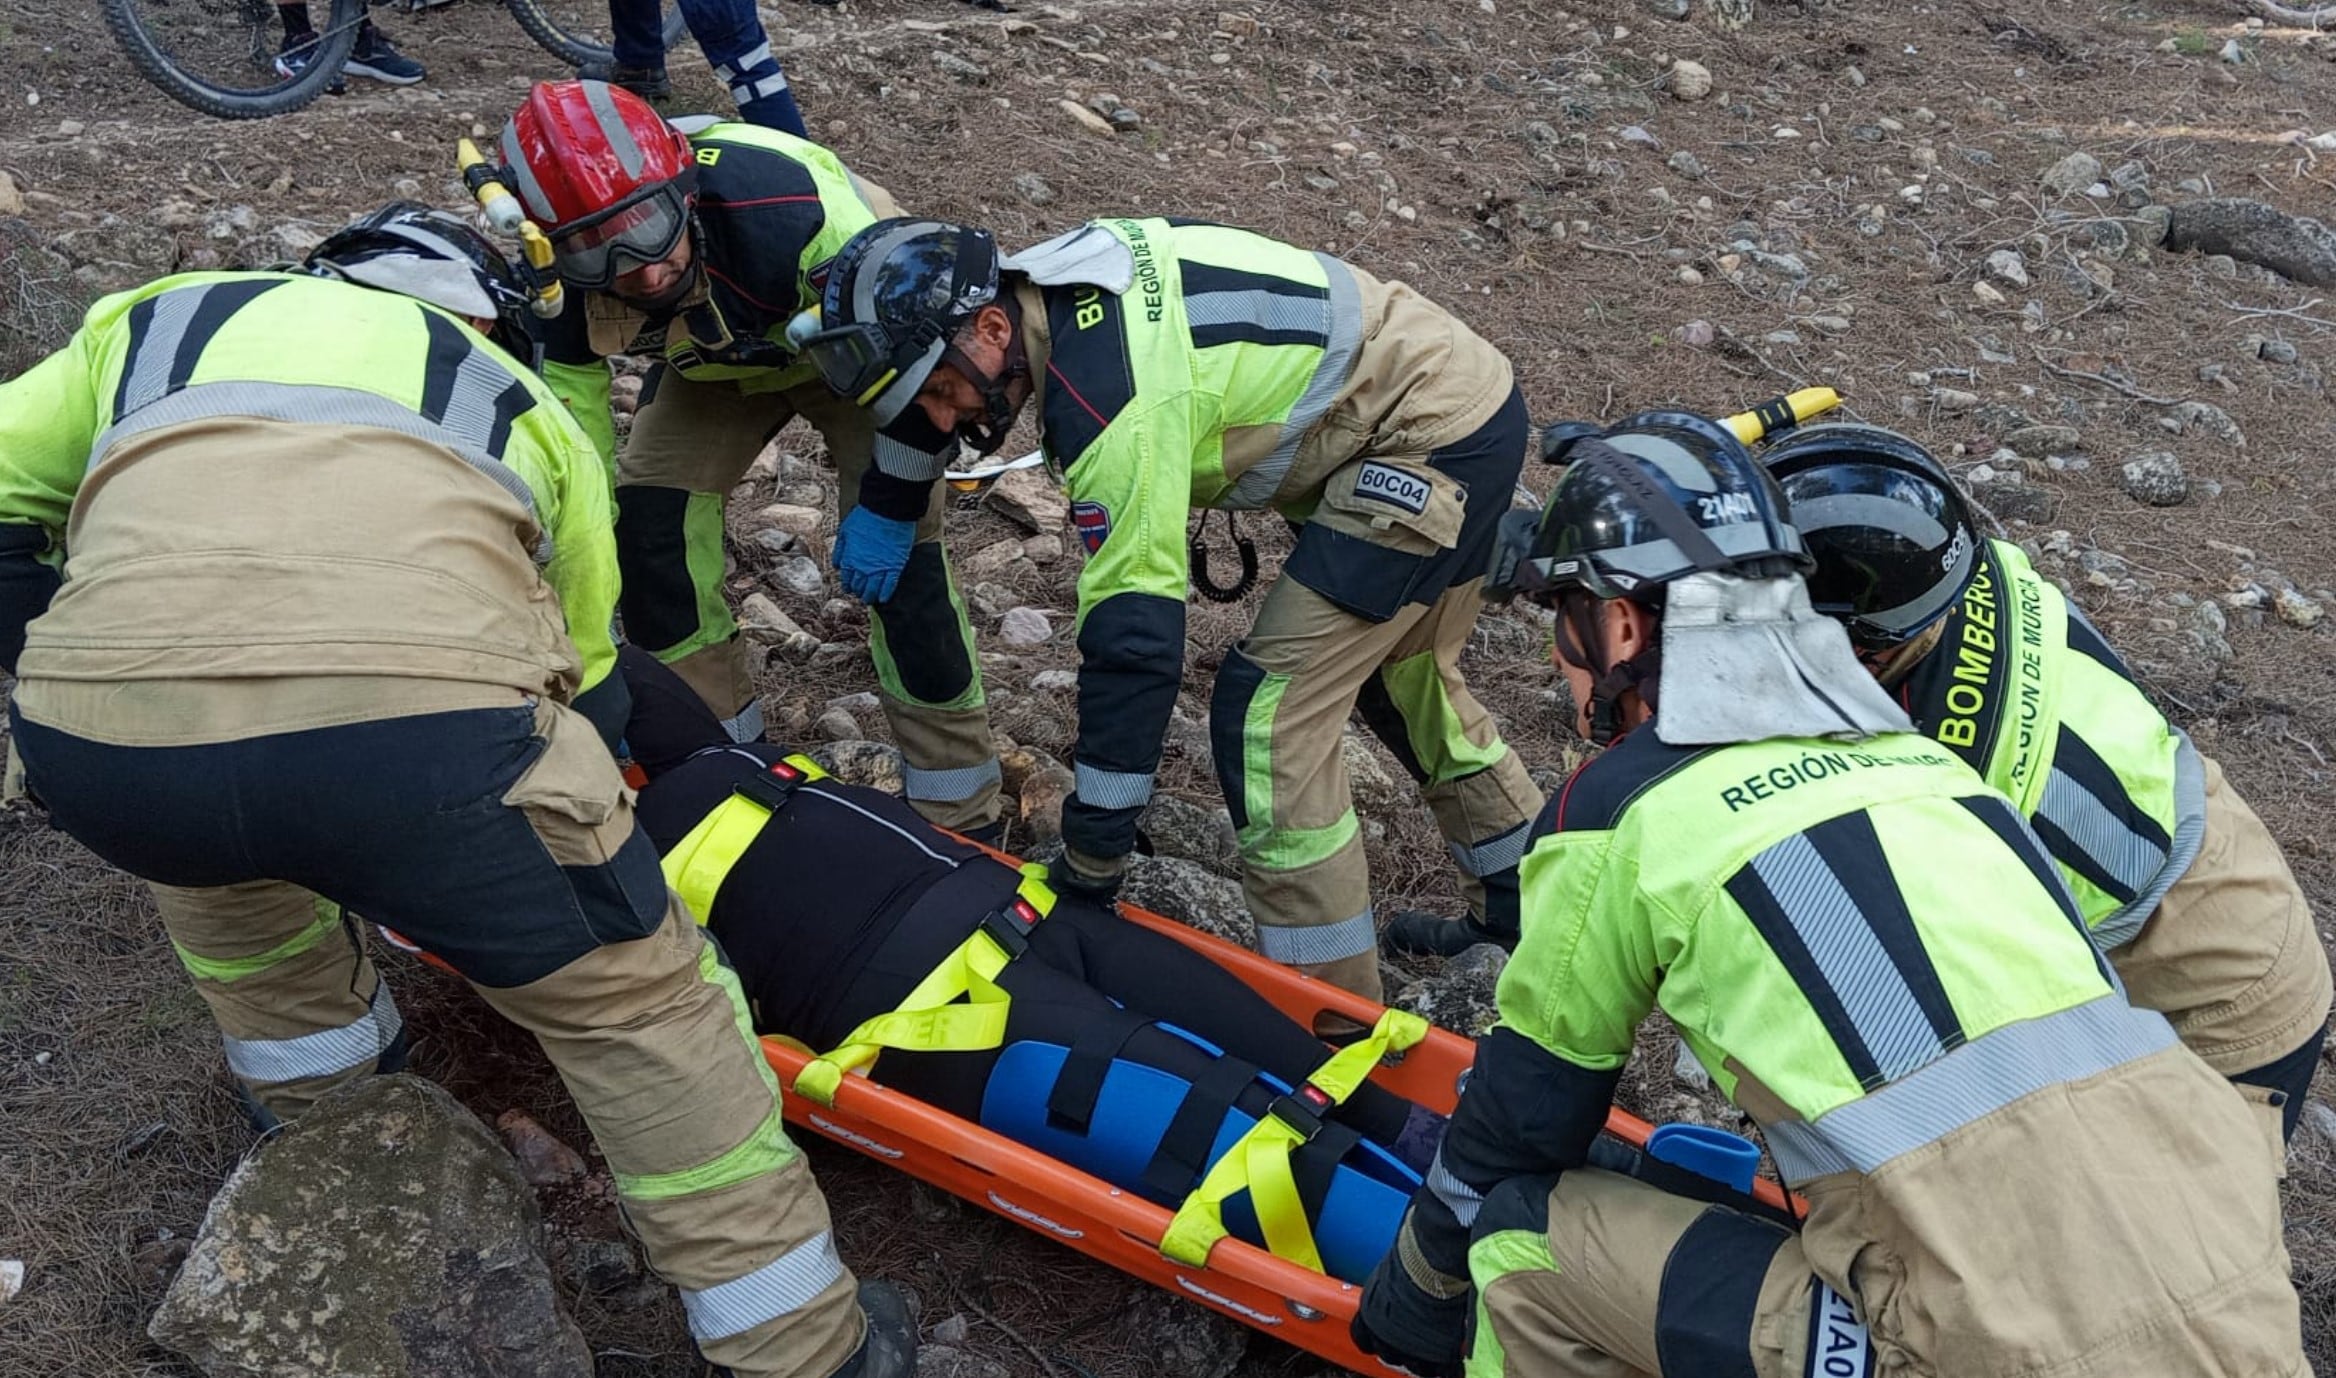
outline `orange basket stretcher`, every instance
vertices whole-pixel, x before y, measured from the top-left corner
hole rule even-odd
[[[1218,1242],[1201,1268],[1164,1257],[1159,1250],[1173,1212],[973,1123],[853,1074],[844,1078],[831,1107],[795,1095],[793,1084],[811,1056],[789,1042],[765,1037],[762,1048],[782,1084],[785,1118],[795,1126],[852,1148],[1171,1293],[1186,1297],[1326,1360],[1366,1374],[1394,1371],[1353,1347],[1348,1330],[1362,1287],[1305,1268],[1231,1236]],[[1325,1011],[1371,1027],[1384,1007],[1156,914],[1122,904],[1126,919],[1182,943],[1232,973],[1291,1018],[1309,1026]],[[1374,1071],[1373,1080],[1388,1091],[1449,1114],[1475,1054],[1472,1040],[1435,1028],[1422,1043]],[[1610,1112],[1606,1131],[1635,1145],[1644,1143],[1652,1126],[1618,1108]],[[1786,1199],[1774,1182],[1760,1181],[1754,1193],[1780,1209]]]

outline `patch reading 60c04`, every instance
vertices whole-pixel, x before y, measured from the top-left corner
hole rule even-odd
[[[1811,751],[1720,790],[1720,797],[1732,813],[1803,785],[1854,771],[1914,765],[1953,765],[1953,758],[1939,753],[1879,756],[1853,751]]]

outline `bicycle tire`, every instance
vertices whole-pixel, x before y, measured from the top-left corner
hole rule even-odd
[[[319,54],[299,76],[268,87],[240,88],[225,86],[183,70],[144,22],[137,0],[103,0],[103,12],[114,38],[140,74],[173,99],[200,112],[224,119],[258,119],[291,112],[312,102],[330,86],[351,54],[366,0],[331,0],[329,17],[320,36]],[[267,5],[267,17],[274,17],[274,5]]]
[[[572,66],[579,67],[613,61],[613,55],[609,46],[571,32],[543,7],[542,0],[504,0],[507,7],[529,37],[553,55]],[[677,4],[667,8],[663,18],[662,35],[665,48],[669,53],[687,34],[686,24]]]

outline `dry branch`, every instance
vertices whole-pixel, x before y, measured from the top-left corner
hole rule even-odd
[[[2336,25],[2336,5],[2318,5],[2300,8],[2279,3],[2275,0],[2239,0],[2243,7],[2250,9],[2268,19],[2319,29]]]

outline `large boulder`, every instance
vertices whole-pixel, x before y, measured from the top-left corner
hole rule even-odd
[[[1483,1036],[1499,1018],[1496,994],[1499,978],[1509,958],[1506,951],[1494,943],[1479,943],[1444,962],[1439,972],[1412,980],[1388,983],[1393,993],[1389,1003],[1422,1016],[1439,1027],[1473,1038]]]
[[[247,1156],[214,1199],[185,1263],[148,1328],[150,1336],[218,1378],[591,1378],[595,1364],[581,1333],[559,1306],[542,1249],[542,1224],[534,1197],[494,1135],[445,1091],[417,1077],[367,1077],[333,1093]]]
[[[898,749],[886,744],[858,738],[858,723],[847,708],[831,705],[829,712],[841,712],[852,725],[853,736],[832,740],[811,750],[808,756],[838,782],[899,794],[903,789],[903,759]]]
[[[1157,855],[1195,862],[1217,874],[1237,875],[1239,864],[1236,833],[1228,813],[1222,806],[1210,808],[1173,795],[1156,794],[1139,823]]]
[[[1128,903],[1149,910],[1245,948],[1254,946],[1255,928],[1238,883],[1214,874],[1195,862],[1167,856],[1132,857],[1120,897]]]

